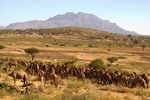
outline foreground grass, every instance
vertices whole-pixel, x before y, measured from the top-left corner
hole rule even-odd
[[[52,85],[47,85],[46,87],[33,85],[28,87],[28,89],[23,89],[19,88],[19,91],[16,91],[17,87],[11,88],[14,86],[12,86],[7,83],[1,83],[0,86],[1,86],[0,91],[0,98],[5,99],[7,97],[11,97],[12,100],[148,100],[148,99],[150,96],[150,89],[142,89],[138,88],[132,89],[124,87],[118,87],[114,85],[110,85],[102,86],[94,83],[90,80],[86,79],[85,82],[81,81],[74,77],[69,77],[71,78],[62,80],[63,84],[61,84],[57,87],[56,87]]]

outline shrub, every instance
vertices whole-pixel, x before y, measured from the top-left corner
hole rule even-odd
[[[118,60],[118,58],[116,57],[111,57],[106,59],[108,60],[108,61],[112,63]]]
[[[46,47],[51,47],[48,45],[46,45]]]
[[[90,44],[89,43],[88,47],[96,47],[94,45]]]
[[[133,43],[136,44],[140,43],[140,41],[138,40],[134,40]]]
[[[127,57],[119,56],[118,59],[127,59]]]
[[[101,69],[105,68],[104,63],[101,59],[97,59],[92,61],[91,62],[89,65],[89,66],[94,68],[95,69]]]
[[[107,66],[111,66],[111,64],[107,64]]]
[[[4,49],[5,47],[6,46],[0,45],[0,49]]]

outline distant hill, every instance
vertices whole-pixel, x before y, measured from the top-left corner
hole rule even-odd
[[[93,40],[110,41],[121,41],[119,42],[124,41],[130,41],[131,38],[127,35],[121,34],[116,34],[104,31],[88,28],[71,27],[61,27],[63,28],[58,28],[42,29],[27,29],[23,30],[17,29],[10,29],[0,30],[0,36],[3,36],[3,33],[5,38],[7,33],[8,36],[12,36],[14,35],[19,36],[23,35],[24,36],[32,35],[48,37],[50,36],[50,37],[67,38],[71,39],[88,40]],[[138,36],[133,36],[132,39],[133,41],[133,37],[137,37]]]
[[[137,33],[132,31],[128,31],[121,28],[114,23],[112,23],[107,20],[103,20],[92,14],[89,14],[80,12],[76,14],[72,12],[69,12],[65,14],[60,15],[62,14],[57,15],[52,18],[50,18],[44,21],[36,20],[24,22],[14,23],[7,26],[6,29],[29,29],[27,28],[39,29],[43,28],[44,29],[50,28],[67,27],[76,27],[89,28],[101,30],[115,33],[128,34],[137,35]]]
[[[123,46],[132,47],[136,45],[137,46],[145,45],[148,47],[150,47],[150,37],[146,36],[136,35],[128,35],[113,33],[98,30],[89,28],[70,27],[64,27],[60,28],[42,29],[27,29],[23,30],[17,29],[10,29],[0,30],[0,41],[21,41],[31,41],[36,42],[34,41],[43,42],[51,43],[55,45],[66,45],[66,43],[70,45],[83,44],[86,42],[86,45],[91,44],[95,44],[96,47],[97,43],[100,45],[113,46]]]
[[[2,26],[0,26],[0,29],[4,29],[4,27]]]

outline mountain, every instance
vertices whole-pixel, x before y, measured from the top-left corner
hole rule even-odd
[[[44,21],[36,20],[29,21],[25,22],[14,23],[7,26],[6,29],[26,29],[30,28],[37,29],[44,28],[42,29],[50,28],[67,27],[76,27],[89,28],[101,30],[115,33],[129,34],[136,35],[138,34],[132,31],[128,31],[119,27],[119,26],[114,23],[112,23],[107,20],[103,20],[92,14],[89,14],[80,12],[76,14],[72,12],[69,12],[65,14],[60,15],[62,14],[57,15],[52,18],[50,18]]]

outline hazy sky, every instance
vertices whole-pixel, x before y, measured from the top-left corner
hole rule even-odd
[[[0,25],[2,26],[6,26],[11,23],[18,22],[20,22],[32,20],[45,20],[58,14],[63,14],[67,12],[75,12],[73,13],[82,12],[87,13],[94,14],[100,18],[105,20],[109,20],[109,21],[114,23],[114,22],[121,27],[127,30],[134,31],[140,34],[150,35],[150,0],[0,0]]]

